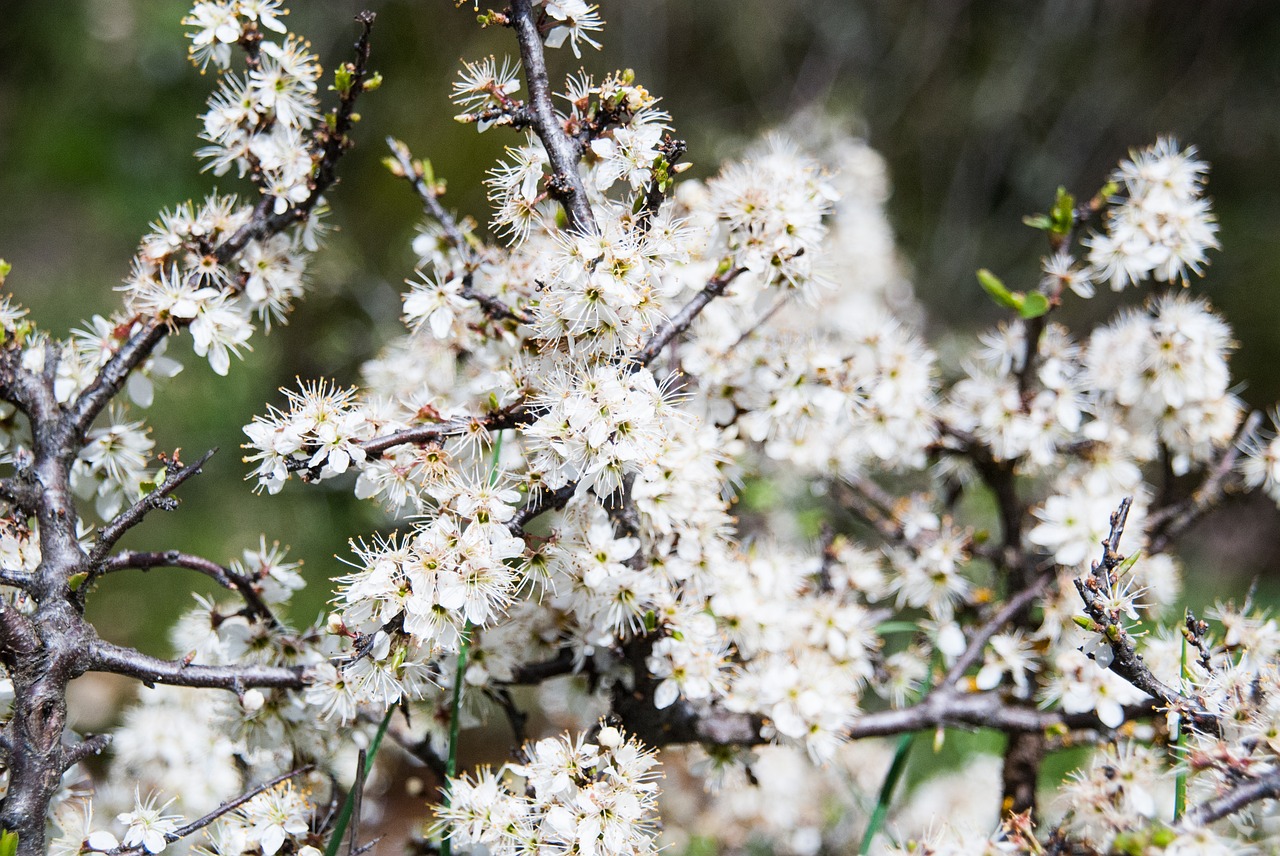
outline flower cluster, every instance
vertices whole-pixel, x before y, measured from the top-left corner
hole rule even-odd
[[[1197,159],[1195,148],[1181,149],[1175,139],[1164,138],[1148,149],[1134,152],[1119,167],[1112,178],[1125,192],[1121,200],[1107,211],[1105,231],[1086,238],[1093,279],[1107,282],[1117,291],[1151,277],[1170,283],[1186,278],[1188,273],[1200,274],[1207,261],[1207,251],[1218,247],[1216,226],[1208,200],[1201,195],[1208,164]]]
[[[564,850],[597,856],[656,853],[654,826],[658,776],[654,754],[612,726],[602,725],[589,742],[585,735],[547,738],[525,748],[528,761],[495,771],[484,769],[451,781],[452,804],[440,814],[445,836],[462,847],[485,846],[490,853],[512,856]],[[518,786],[510,779],[515,775],[523,781]]]

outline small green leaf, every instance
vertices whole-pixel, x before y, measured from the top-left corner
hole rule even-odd
[[[341,95],[346,95],[351,90],[353,74],[349,65],[342,65],[335,69],[333,89]]]
[[[68,581],[69,588],[73,592],[78,592],[88,578],[88,572],[80,572],[71,576]],[[2,849],[2,842],[0,842],[0,849]]]
[[[18,833],[6,829],[0,832],[0,856],[16,856],[19,839]]]
[[[1022,222],[1026,225],[1032,228],[1043,231],[1049,231],[1052,227],[1052,220],[1046,214],[1037,214],[1024,216]]]
[[[1141,556],[1141,552],[1136,552],[1123,560],[1115,569],[1117,576],[1122,576],[1131,570]]]
[[[1076,615],[1072,617],[1074,622],[1083,629],[1089,632],[1095,632],[1099,629],[1096,623],[1089,617],[1081,615]]]
[[[919,626],[914,622],[906,621],[888,621],[877,626],[876,630],[880,635],[884,635],[893,633],[914,632],[919,630]]]
[[[1051,230],[1056,236],[1066,236],[1074,226],[1075,218],[1075,199],[1073,195],[1067,192],[1065,187],[1058,187],[1054,205],[1049,216],[1051,223]]]
[[[644,625],[647,633],[651,633],[657,629],[657,617],[655,612],[649,609],[644,616]]]
[[[1018,310],[1022,318],[1029,319],[1041,317],[1049,311],[1050,305],[1048,298],[1038,291],[1032,291],[1024,296],[1020,295],[1014,295],[1020,304]]]
[[[1021,302],[1006,287],[1001,280],[986,268],[977,271],[976,275],[980,284],[997,304],[1009,309],[1020,310]]]
[[[0,286],[3,285],[7,276],[12,271],[12,265],[0,257]]]
[[[380,72],[373,72],[366,80],[363,85],[364,92],[372,92],[380,88],[383,82],[383,78]]]

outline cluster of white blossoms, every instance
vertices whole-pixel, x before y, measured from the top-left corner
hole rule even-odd
[[[542,48],[598,46],[600,10],[581,0],[517,0],[480,20],[516,29],[524,62],[492,57],[465,63],[452,92],[461,122],[518,136],[487,180],[493,236],[444,208],[434,170],[394,140],[388,165],[418,193],[429,216],[412,244],[420,265],[403,295],[402,327],[353,384],[306,380],[244,428],[248,479],[272,495],[299,481],[334,483],[383,508],[386,527],[356,539],[321,622],[300,630],[280,616],[303,581],[298,565],[265,538],[225,565],[175,551],[110,551],[150,507],[165,507],[182,471],[115,393],[145,407],[180,368],[161,344],[184,329],[217,373],[298,300],[364,61],[334,75],[340,108],[321,119],[318,64],[274,0],[197,2],[186,19],[194,62],[220,76],[203,125],[208,170],[253,181],[256,199],[217,195],[164,212],[136,255],[119,314],[90,319],[63,342],[37,329],[14,302],[0,299],[0,613],[39,617],[49,562],[83,556],[59,593],[64,625],[109,572],[166,566],[206,574],[238,599],[200,598],[172,630],[173,662],[126,653],[83,629],[86,667],[159,683],[125,711],[101,782],[50,796],[58,853],[166,848],[186,820],[204,816],[202,850],[218,856],[315,856],[343,834],[339,813],[316,808],[364,791],[354,751],[392,744],[444,776],[431,845],[492,853],[640,854],[659,850],[657,748],[676,742],[702,745],[667,762],[672,845],[705,839],[727,853],[851,852],[860,838],[882,853],[1209,853],[1273,847],[1280,764],[1280,625],[1250,603],[1179,618],[1178,538],[1231,488],[1259,486],[1280,502],[1280,440],[1259,430],[1230,380],[1231,330],[1205,299],[1180,290],[1217,245],[1203,162],[1168,138],[1122,162],[1110,183],[1083,205],[1061,190],[1050,214],[1028,219],[1049,238],[1043,279],[1015,292],[984,270],[981,284],[1010,315],[975,338],[929,344],[885,215],[885,163],[864,143],[810,118],[768,138],[704,181],[679,180],[685,149],[668,114],[631,71],[572,75],[552,94]],[[950,725],[997,730],[1009,739],[1005,762],[980,753],[895,800],[897,781],[922,753],[858,739],[921,733],[944,748]],[[1107,280],[1118,289],[1154,279],[1152,295],[1090,331],[1070,330],[1051,313]],[[502,719],[524,746],[519,763],[455,774],[459,732]],[[1093,746],[1056,805],[1035,806],[1036,770],[1051,752]],[[68,519],[70,497],[33,487],[56,468],[106,525]],[[524,741],[530,703],[577,735]],[[49,408],[66,414],[56,448],[32,434]],[[32,686],[18,670],[2,688],[21,702]],[[219,805],[262,781],[270,784],[215,818]],[[35,384],[46,383],[57,408],[31,404]],[[1251,823],[1223,820],[1249,804]]]
[[[1186,278],[1189,273],[1199,274],[1207,262],[1207,250],[1218,248],[1217,229],[1208,200],[1202,197],[1202,186],[1209,165],[1197,158],[1195,148],[1181,149],[1175,139],[1163,138],[1149,149],[1135,152],[1118,169],[1112,179],[1125,194],[1106,210],[1106,229],[1085,239],[1090,267],[1088,278],[1107,282],[1117,291],[1150,278],[1172,283]]]
[[[451,781],[452,804],[440,814],[451,842],[469,850],[482,847],[495,856],[572,852],[592,856],[633,856],[657,852],[655,839],[658,763],[654,753],[612,726],[602,725],[592,738],[563,736],[540,740],[524,748],[525,761],[495,771],[485,768]]]

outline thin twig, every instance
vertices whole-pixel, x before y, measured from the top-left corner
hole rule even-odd
[[[1258,778],[1249,780],[1233,788],[1224,794],[1201,804],[1187,812],[1182,823],[1183,828],[1193,828],[1209,824],[1235,813],[1249,805],[1260,800],[1280,798],[1280,770],[1274,770]]]
[[[217,450],[212,448],[194,463],[184,467],[176,459],[168,464],[164,481],[152,491],[142,497],[115,517],[101,529],[94,546],[89,555],[90,566],[96,566],[101,563],[108,552],[128,530],[141,523],[146,514],[155,509],[174,510],[178,504],[168,496],[188,479],[200,473],[203,466]]]
[[[1056,567],[1053,571],[1042,574],[1029,587],[1024,589],[1011,598],[983,625],[971,636],[966,648],[947,673],[940,685],[946,687],[955,685],[969,668],[980,658],[988,641],[1034,602],[1056,578]]]
[[[630,356],[630,366],[635,370],[652,362],[672,340],[687,330],[704,308],[714,299],[722,295],[728,287],[746,269],[739,267],[734,267],[712,277],[705,286],[652,335],[638,351]]]
[[[278,776],[262,784],[234,799],[221,804],[214,810],[194,821],[165,834],[165,841],[171,845],[213,823],[221,817],[245,804],[254,798],[286,781],[314,770],[314,765],[309,764]],[[141,846],[127,848],[122,846],[105,852],[105,856],[139,856],[147,851]]]
[[[148,570],[161,567],[182,568],[196,571],[212,579],[225,588],[237,592],[245,601],[248,618],[261,618],[273,627],[281,626],[269,606],[263,600],[252,579],[206,558],[172,550],[159,552],[122,551],[105,559],[96,573],[91,575],[86,585],[98,577],[126,569]]]
[[[1169,505],[1152,512],[1147,518],[1148,552],[1152,554],[1162,553],[1188,529],[1200,519],[1222,499],[1230,484],[1229,479],[1235,472],[1235,465],[1243,451],[1243,447],[1257,431],[1263,419],[1261,412],[1254,411],[1246,418],[1233,442],[1225,448],[1219,460],[1199,487],[1180,502]]]
[[[477,302],[486,315],[495,320],[508,319],[527,324],[532,322],[532,317],[525,311],[514,309],[498,298],[474,290],[474,272],[478,265],[476,253],[453,216],[440,202],[435,188],[428,184],[419,163],[415,162],[407,146],[400,141],[388,136],[387,143],[398,166],[398,174],[405,178],[421,200],[425,213],[440,224],[445,238],[452,248],[463,256],[466,272],[463,278],[462,296]]]
[[[1112,652],[1111,670],[1134,686],[1172,708],[1184,713],[1188,722],[1204,733],[1218,734],[1220,729],[1217,717],[1198,702],[1162,682],[1152,673],[1136,650],[1133,640],[1123,623],[1119,611],[1107,609],[1103,598],[1118,582],[1114,577],[1116,569],[1126,560],[1119,552],[1119,546],[1132,502],[1132,498],[1125,498],[1111,517],[1109,534],[1102,544],[1103,552],[1101,560],[1094,563],[1090,574],[1084,579],[1077,578],[1074,582],[1084,604],[1085,611],[1105,639]]]

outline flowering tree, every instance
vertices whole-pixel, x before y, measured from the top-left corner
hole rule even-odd
[[[947,366],[914,330],[918,316],[883,215],[884,166],[865,144],[834,132],[771,138],[707,182],[677,181],[685,151],[666,112],[630,72],[574,73],[554,92],[544,49],[598,47],[601,13],[581,0],[518,0],[478,21],[510,30],[520,59],[466,61],[452,90],[461,122],[515,136],[488,180],[492,234],[445,208],[433,169],[392,139],[387,165],[423,203],[419,269],[404,298],[404,326],[353,387],[307,380],[244,428],[252,481],[273,495],[291,481],[343,480],[401,528],[357,537],[323,624],[298,630],[277,615],[303,579],[266,537],[227,565],[177,549],[120,550],[117,543],[208,462],[159,453],[137,412],[182,365],[165,348],[175,338],[224,375],[256,330],[285,322],[323,235],[324,198],[350,140],[357,100],[381,81],[368,65],[373,15],[361,14],[354,58],[333,72],[334,105],[321,108],[319,61],[284,25],[279,0],[197,2],[186,19],[194,64],[217,73],[198,153],[214,175],[250,183],[248,199],[219,194],[163,212],[135,256],[119,312],[56,340],[9,298],[0,303],[0,659],[12,692],[0,740],[6,775],[0,848],[26,853],[157,853],[176,843],[216,855],[364,852],[365,777],[392,746],[440,778],[423,847],[504,853],[650,853],[659,846],[659,749],[666,774],[665,832],[673,846],[913,853],[1233,853],[1268,840],[1279,785],[1277,624],[1249,604],[1219,603],[1207,617],[1169,614],[1179,595],[1178,539],[1231,489],[1260,487],[1280,502],[1280,446],[1230,391],[1230,327],[1186,287],[1218,243],[1201,160],[1169,139],[1132,154],[1087,201],[1060,190],[1048,213],[1027,219],[1048,241],[1043,280],[1020,292],[983,270],[978,282],[1010,317]],[[234,602],[201,599],[173,630],[173,661],[103,641],[83,610],[105,575],[150,567],[194,570],[225,586]],[[1008,737],[986,789],[983,760],[904,803],[893,799],[916,734],[985,728]],[[126,675],[147,687],[113,735],[73,735],[67,726],[67,684],[89,671]],[[1098,285],[1149,293],[1106,325],[1075,335],[1051,319],[1064,301],[1089,299]],[[810,499],[829,520],[815,545],[782,507],[735,518],[733,505],[751,484]],[[459,772],[461,733],[493,719],[512,732],[510,762]],[[1041,763],[1068,745],[1094,749],[1053,800],[1039,800]],[[981,804],[941,824],[920,813],[960,794]],[[526,732],[534,708],[571,733],[535,739]],[[81,762],[110,747],[105,774],[90,775]]]

